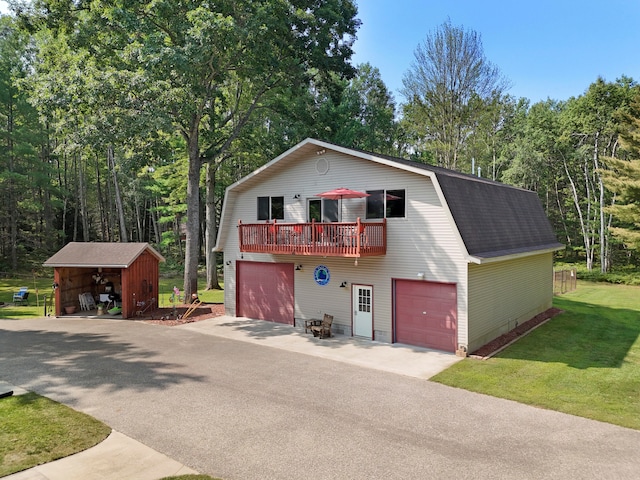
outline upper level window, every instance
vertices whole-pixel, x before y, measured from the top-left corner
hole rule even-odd
[[[257,214],[258,220],[284,220],[284,196],[272,197],[264,196],[266,197],[258,197],[257,206]]]
[[[405,208],[406,200],[405,189],[399,189],[397,190],[378,190],[366,191],[369,195],[366,200],[366,219],[387,218],[402,218],[406,216]]]
[[[307,214],[309,222],[313,221],[320,222],[338,222],[338,200],[322,199],[308,199],[308,210]]]

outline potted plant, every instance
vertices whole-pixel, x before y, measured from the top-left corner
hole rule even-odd
[[[76,306],[74,305],[68,304],[70,305],[66,305],[64,308],[66,314],[71,314],[75,313],[76,309]]]

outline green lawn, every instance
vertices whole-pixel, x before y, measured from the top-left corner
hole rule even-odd
[[[160,277],[159,288],[160,291],[159,302],[160,307],[168,307],[172,305],[170,297],[173,291],[173,286],[178,286],[182,292],[183,278],[171,277]],[[198,293],[200,300],[206,303],[224,303],[224,290],[202,290],[206,283],[205,279],[200,278],[198,284],[199,288]]]
[[[437,382],[486,394],[640,430],[640,287],[580,282],[577,291],[556,298],[553,304],[564,312],[518,341],[495,357],[487,360],[466,359],[431,379]]]
[[[43,297],[51,292],[53,280],[53,276],[49,278],[33,277],[29,279],[16,279],[8,278],[0,279],[0,301],[5,305],[0,308],[0,318],[13,319],[30,318],[43,316],[44,312]],[[18,291],[21,287],[29,287],[29,292],[28,305],[23,305],[14,306],[12,302],[13,297],[13,293]]]
[[[11,319],[31,318],[44,316],[44,297],[49,295],[52,289],[53,277],[49,278],[36,277],[28,279],[0,279],[0,302],[5,303],[0,309],[0,318]],[[177,286],[182,290],[183,277],[166,277],[160,276],[158,305],[163,308],[172,306],[170,297],[173,291],[173,287]],[[212,290],[206,291],[201,288],[205,285],[205,281],[202,277],[199,281],[199,299],[206,303],[224,303],[224,290]],[[18,291],[23,286],[29,287],[28,305],[20,305],[14,306],[12,302],[13,293]]]
[[[0,399],[0,471],[0,477],[58,459],[86,449],[104,440],[109,434],[111,430],[108,426],[89,416],[75,411],[63,405],[33,393]]]
[[[83,451],[103,441],[112,432],[109,427],[96,419],[34,393],[29,393],[0,399],[0,477],[8,475]],[[207,475],[184,475],[176,477],[167,477],[162,480],[215,480]]]

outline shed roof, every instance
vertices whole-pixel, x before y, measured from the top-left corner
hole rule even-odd
[[[70,242],[45,262],[42,266],[51,267],[73,267],[90,268],[94,267],[117,268],[128,268],[143,252],[147,251],[157,258],[161,262],[165,261],[164,257],[155,250],[152,246],[145,242],[123,243],[91,242]]]

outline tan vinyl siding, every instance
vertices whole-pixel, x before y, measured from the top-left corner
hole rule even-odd
[[[548,253],[514,260],[480,265],[469,265],[469,317],[470,321],[468,350],[471,352],[493,339],[551,307],[553,297],[552,254]]]
[[[458,321],[459,343],[466,343],[466,261],[457,236],[429,178],[424,176],[331,151],[321,156],[311,155],[288,164],[286,169],[279,168],[269,169],[239,186],[236,191],[228,196],[226,208],[233,208],[228,217],[246,223],[257,223],[257,196],[284,196],[285,208],[285,222],[306,222],[307,200],[324,191],[342,187],[363,191],[385,189],[406,189],[406,218],[391,218],[387,220],[387,256],[360,258],[356,266],[353,258],[319,257],[283,255],[242,254],[243,260],[286,262],[303,265],[303,270],[295,272],[295,319],[317,318],[323,312],[334,314],[334,325],[338,332],[351,334],[351,283],[373,285],[374,335],[377,341],[392,342],[392,278],[416,279],[419,272],[423,272],[426,280],[454,283],[458,285]],[[240,258],[236,228],[229,228],[223,242],[225,259],[225,304],[228,313],[235,314],[235,260]],[[343,221],[355,221],[357,217],[365,218],[365,199],[344,199],[343,204]],[[318,265],[325,265],[330,269],[331,280],[327,286],[318,286],[313,279],[313,270]],[[326,162],[330,169],[324,174],[315,167],[318,161]],[[348,288],[338,287],[344,280],[350,284]],[[294,199],[294,195],[300,195],[300,200]]]

